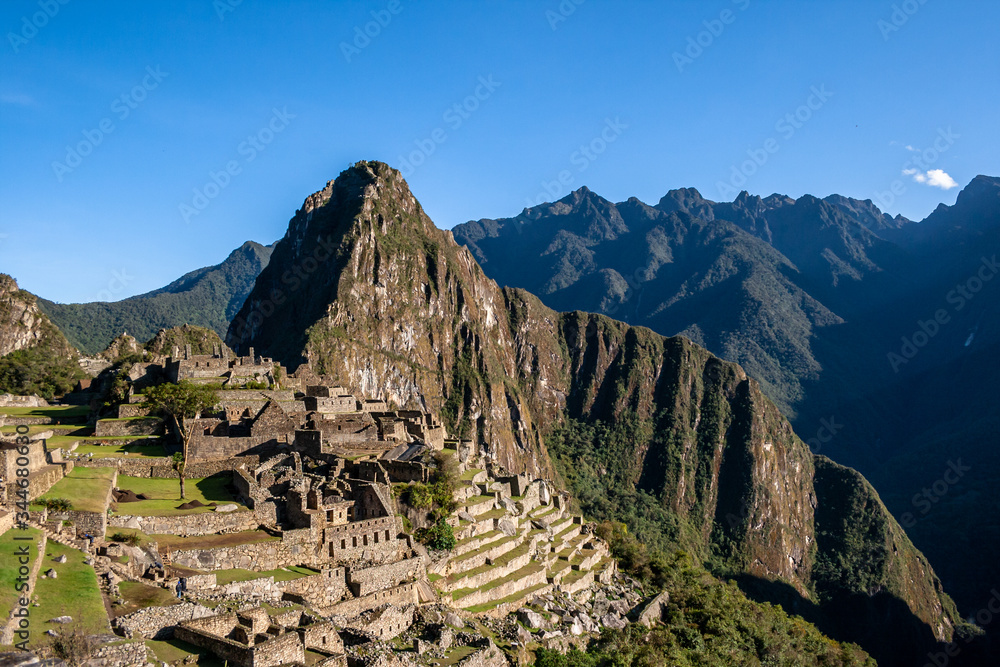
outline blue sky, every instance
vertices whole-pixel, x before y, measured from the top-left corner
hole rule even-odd
[[[218,262],[245,240],[275,241],[302,200],[357,159],[380,159],[402,169],[416,195],[440,228],[483,217],[513,216],[532,201],[556,199],[583,185],[616,202],[634,196],[653,204],[671,188],[694,186],[710,199],[729,200],[737,190],[873,198],[891,213],[922,219],[940,202],[953,203],[959,189],[980,172],[1000,176],[999,4],[992,2],[769,2],[749,0],[698,2],[547,1],[531,2],[290,2],[243,0],[150,3],[67,0],[6,0],[0,8],[0,271],[14,274],[23,288],[62,302],[118,299],[162,286],[187,271]]]

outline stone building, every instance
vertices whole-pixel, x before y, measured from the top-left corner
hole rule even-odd
[[[293,611],[271,616],[266,609],[259,607],[236,613],[222,614],[180,622],[173,631],[176,638],[209,651],[220,659],[238,667],[275,667],[281,665],[306,664],[306,650],[322,655],[321,661],[310,663],[327,667],[347,665],[343,644],[336,626],[332,623],[299,611]]]
[[[187,344],[182,352],[176,345],[164,365],[164,372],[167,379],[172,382],[188,381],[208,383],[218,383],[228,387],[240,387],[250,382],[265,383],[270,387],[276,386],[276,369],[281,367],[270,358],[256,356],[252,347],[247,356],[230,358],[228,349],[215,345],[212,355],[195,355],[191,353],[191,345]]]

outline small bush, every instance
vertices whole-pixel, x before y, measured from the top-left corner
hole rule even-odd
[[[450,550],[454,549],[456,542],[452,526],[442,517],[431,527],[418,530],[416,536],[419,541],[432,549],[439,550]]]
[[[123,543],[132,546],[139,546],[141,539],[138,534],[130,533],[117,532],[112,535],[110,539],[115,542]]]
[[[64,498],[47,498],[40,501],[47,510],[55,512],[70,511],[72,508],[72,502]]]

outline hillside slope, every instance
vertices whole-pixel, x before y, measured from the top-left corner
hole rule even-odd
[[[230,321],[242,304],[253,285],[256,277],[267,264],[273,247],[247,241],[219,264],[190,272],[163,288],[115,302],[101,302],[62,304],[40,299],[41,308],[77,348],[86,354],[95,354],[103,349],[118,335],[126,331],[140,340],[151,339],[159,329],[189,324],[211,328],[223,336]]]
[[[78,354],[62,334],[39,308],[37,297],[19,288],[15,280],[6,274],[0,274],[0,393],[37,394],[47,399],[64,394],[73,388],[77,381],[85,377],[77,362]]]
[[[304,362],[355,392],[441,412],[451,432],[474,438],[489,455],[509,469],[547,477],[554,468],[547,446],[576,425],[617,429],[616,436],[591,439],[576,466],[596,469],[606,490],[650,498],[659,511],[649,536],[690,551],[717,568],[760,582],[789,587],[803,604],[842,605],[846,614],[880,619],[879,635],[863,637],[875,656],[911,659],[936,641],[949,640],[960,621],[927,561],[911,544],[867,482],[853,471],[814,458],[779,411],[741,367],[721,360],[684,338],[670,338],[599,315],[554,312],[524,290],[502,289],[485,276],[470,252],[430,221],[398,173],[382,163],[362,161],[305,201],[228,331],[226,343],[242,354],[251,346],[292,368]],[[831,628],[845,640],[864,633],[848,624]]]

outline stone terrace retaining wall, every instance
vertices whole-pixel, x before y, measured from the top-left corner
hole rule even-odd
[[[321,612],[323,616],[337,616],[354,617],[363,612],[385,604],[399,605],[418,604],[419,600],[416,583],[408,583],[387,590],[378,592],[365,596],[348,600],[317,611]]]
[[[255,512],[243,510],[226,513],[209,512],[176,516],[143,516],[123,514],[115,514],[107,524],[114,528],[138,528],[147,534],[190,536],[210,535],[218,533],[247,531],[256,529],[262,523]],[[128,503],[121,503],[118,508],[127,511]]]
[[[85,467],[117,467],[120,474],[134,477],[149,478],[178,478],[178,472],[172,468],[172,460],[166,457],[140,458],[117,457],[115,458],[98,458],[77,461],[78,465]],[[255,455],[249,455],[222,460],[187,463],[185,467],[185,479],[192,479],[208,477],[218,474],[233,471],[238,468],[257,465],[259,457]]]
[[[164,607],[148,607],[128,615],[117,618],[111,623],[115,628],[120,629],[126,638],[139,637],[147,639],[168,639],[173,637],[173,626],[183,621],[208,617],[215,614],[212,610],[201,605],[186,602],[180,604]]]
[[[227,569],[244,569],[256,571],[269,570],[295,565],[318,566],[327,561],[316,543],[302,540],[288,534],[295,531],[288,531],[280,541],[271,541],[211,549],[182,549],[172,552],[172,562],[177,565],[207,571]]]
[[[422,559],[412,558],[384,565],[361,569],[350,568],[347,575],[347,582],[353,594],[358,597],[363,596],[413,580],[422,569]]]
[[[282,589],[285,598],[297,602],[307,602],[312,605],[320,606],[333,604],[341,600],[347,589],[344,567],[326,569],[317,574],[283,582],[276,584]]]
[[[118,419],[102,419],[97,421],[94,435],[98,437],[111,437],[145,435],[158,435],[164,433],[164,425],[162,419],[155,417],[140,417],[142,418]]]

